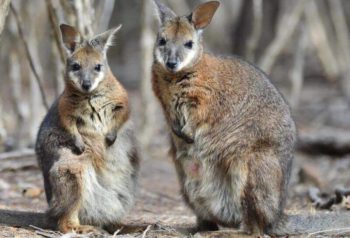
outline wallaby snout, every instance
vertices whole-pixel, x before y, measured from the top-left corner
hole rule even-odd
[[[82,84],[82,88],[86,91],[89,91],[90,87],[91,89],[91,85],[92,85],[90,80],[83,80]]]
[[[177,65],[178,65],[177,62],[169,61],[166,63],[166,65],[169,70],[173,70],[176,69]]]

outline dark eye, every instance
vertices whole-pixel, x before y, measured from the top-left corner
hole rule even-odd
[[[167,43],[166,42],[165,38],[160,38],[159,42],[159,46],[163,46]]]
[[[102,67],[102,65],[101,64],[97,64],[94,69],[96,70],[94,71],[100,72]]]
[[[192,49],[193,45],[193,41],[189,41],[185,43],[184,46],[189,49]]]
[[[82,68],[81,67],[78,63],[73,63],[71,67],[72,69],[72,71],[78,71]]]

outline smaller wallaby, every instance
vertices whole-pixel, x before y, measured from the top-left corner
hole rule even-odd
[[[129,116],[129,105],[126,91],[113,75],[107,61],[107,48],[112,45],[113,38],[120,28],[119,26],[96,36],[91,39],[83,39],[80,34],[74,27],[63,24],[60,27],[64,45],[67,50],[67,57],[65,77],[65,90],[52,106],[41,125],[37,138],[36,147],[36,153],[43,175],[46,195],[49,206],[47,213],[42,214],[5,211],[0,211],[0,223],[23,226],[33,225],[44,228],[57,228],[62,232],[74,231],[80,233],[87,233],[95,230],[99,227],[112,229],[120,223],[122,217],[132,206],[136,189],[136,183],[139,166],[139,160],[132,125]]]
[[[199,230],[217,230],[218,225],[240,229],[249,233],[255,232],[260,234],[283,235],[305,233],[325,229],[345,227],[350,225],[350,213],[340,215],[288,215],[283,212],[291,169],[296,133],[295,125],[288,106],[284,99],[265,74],[255,66],[237,57],[217,57],[203,52],[202,31],[208,26],[220,4],[218,1],[211,1],[201,4],[191,13],[185,16],[178,16],[169,8],[157,0],[154,0],[160,24],[154,50],[154,60],[152,70],[152,80],[153,90],[163,108],[167,122],[170,128],[173,159],[182,189],[184,199],[197,216]]]

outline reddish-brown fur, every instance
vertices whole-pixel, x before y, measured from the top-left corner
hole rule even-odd
[[[286,102],[264,74],[254,66],[238,58],[221,58],[204,53],[199,30],[208,25],[218,5],[217,2],[209,2],[198,7],[190,16],[178,17],[157,2],[163,20],[158,36],[167,42],[156,43],[154,63],[152,69],[152,81],[153,89],[163,108],[171,133],[174,161],[179,177],[185,199],[197,215],[199,229],[217,229],[216,224],[232,227],[240,227],[246,231],[269,232],[281,217],[284,205],[291,166],[292,154],[295,138],[295,127]],[[182,69],[171,69],[163,62],[175,55],[171,60],[179,60],[179,66],[190,54],[195,55]],[[189,40],[193,41],[193,48],[187,49],[180,45]]]

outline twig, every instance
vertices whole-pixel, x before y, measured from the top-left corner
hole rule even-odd
[[[114,232],[113,237],[111,238],[114,238],[122,231],[124,227],[121,228]]]
[[[143,231],[142,238],[145,238],[147,234],[147,232],[151,229],[152,225],[148,225],[144,232]]]
[[[290,72],[290,77],[292,84],[292,88],[290,100],[290,103],[293,109],[296,109],[298,105],[301,92],[303,83],[303,76],[304,76],[303,72],[305,57],[305,53],[308,39],[305,27],[301,24],[301,30],[297,46],[296,52],[294,56],[294,65]]]
[[[33,225],[30,225],[30,227],[34,229],[36,234],[38,234],[42,236],[52,238],[56,238],[62,236],[62,233],[49,230],[46,230]]]
[[[40,78],[36,68],[35,67],[33,58],[30,52],[28,44],[26,40],[25,41],[24,33],[22,27],[22,23],[20,18],[15,8],[11,2],[10,7],[12,12],[15,18],[18,30],[19,35],[24,46],[25,51],[27,59],[28,59],[30,67],[35,77],[39,87],[43,103],[46,109],[48,110],[49,107],[45,94],[41,79]]]

